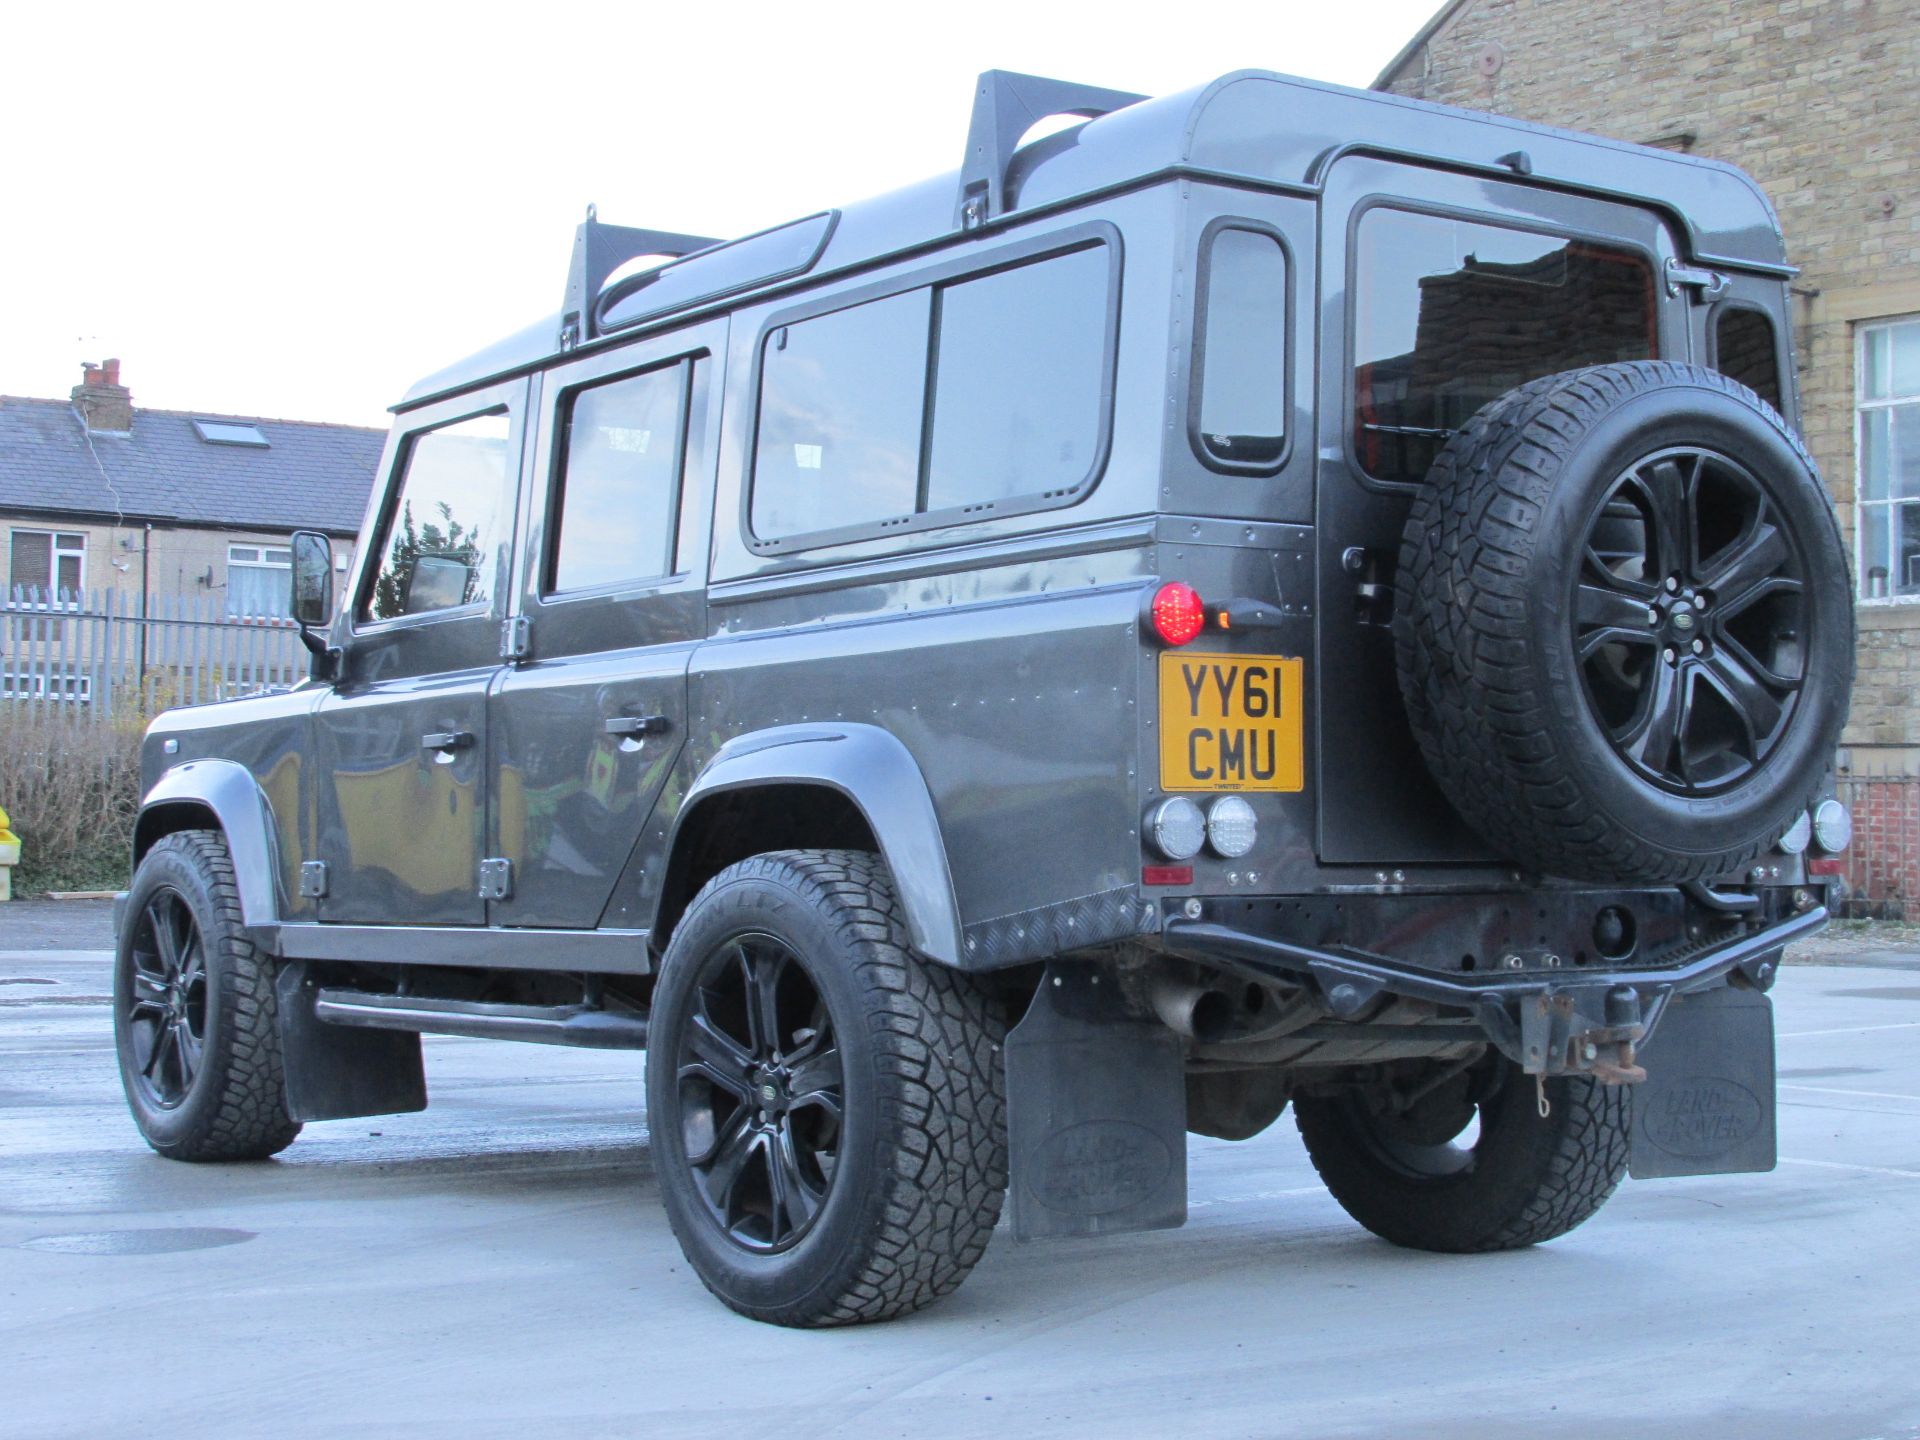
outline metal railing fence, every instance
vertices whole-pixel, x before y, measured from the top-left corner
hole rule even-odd
[[[128,710],[137,715],[289,687],[307,673],[307,657],[290,619],[227,615],[225,596],[129,595],[112,589],[77,592],[17,587],[0,594],[0,700],[69,705],[103,721]]]

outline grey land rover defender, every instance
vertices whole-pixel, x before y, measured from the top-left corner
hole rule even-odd
[[[313,675],[292,691],[164,714],[148,732],[132,886],[119,905],[115,1029],[130,1108],[152,1147],[183,1161],[268,1157],[310,1121],[423,1108],[422,1032],[644,1050],[650,1149],[674,1231],[699,1277],[729,1307],[776,1324],[826,1325],[899,1316],[954,1290],[983,1253],[1008,1194],[1017,1238],[1177,1226],[1186,1216],[1185,1133],[1248,1140],[1289,1107],[1326,1185],[1358,1222],[1397,1244],[1458,1253],[1559,1237],[1635,1177],[1770,1169],[1775,1160],[1771,984],[1783,946],[1819,927],[1850,821],[1829,787],[1854,667],[1851,592],[1832,506],[1798,438],[1786,260],[1775,214],[1745,175],[1700,159],[1258,72],[1160,100],[995,71],[982,77],[959,173],[728,242],[585,221],[559,314],[415,387],[402,402],[344,591],[323,536],[296,536],[291,592]],[[1021,144],[1042,116],[1084,121]]]

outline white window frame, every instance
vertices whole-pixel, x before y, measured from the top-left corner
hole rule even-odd
[[[272,570],[290,577],[291,565],[290,543],[261,542],[232,542],[227,546],[228,586],[230,595],[232,574],[235,569]],[[287,616],[279,614],[236,614],[229,609],[226,613],[230,619],[268,620],[287,620]],[[269,552],[277,552],[287,557],[284,561],[265,558]],[[248,551],[251,558],[236,557],[236,551]]]
[[[52,582],[46,589],[57,597],[61,588],[58,583],[60,561],[64,556],[78,559],[79,579],[64,607],[56,600],[38,602],[33,608],[47,610],[80,609],[86,595],[87,535],[85,531],[46,529],[33,526],[14,526],[9,528],[8,541],[9,572],[6,593],[9,598],[19,586],[11,572],[13,542],[19,535],[45,537],[49,546],[49,575]],[[78,535],[80,542],[78,547],[62,546],[59,539],[63,535]]]
[[[1855,324],[1855,401],[1853,423],[1854,474],[1853,511],[1854,588],[1858,604],[1878,606],[1920,605],[1920,588],[1904,595],[1894,593],[1901,577],[1888,573],[1888,595],[1872,596],[1867,593],[1867,569],[1862,552],[1866,531],[1865,521],[1869,507],[1887,512],[1890,540],[1897,532],[1895,509],[1904,504],[1920,503],[1913,497],[1872,500],[1865,499],[1865,467],[1866,448],[1863,438],[1863,418],[1870,413],[1912,406],[1920,409],[1920,392],[1871,399],[1866,396],[1867,350],[1871,335],[1910,325],[1920,326],[1920,315],[1891,316]]]

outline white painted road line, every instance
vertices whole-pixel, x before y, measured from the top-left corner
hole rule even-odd
[[[1906,1095],[1897,1093],[1780,1083],[1778,1089],[1831,1095],[1903,1101],[1920,1103],[1920,1095]]]
[[[1913,1028],[1920,1028],[1920,1021],[1911,1021],[1875,1025],[1851,1026],[1801,1032],[1787,1032],[1780,1034],[1777,1038],[1781,1039],[1836,1035],[1843,1035]]]
[[[1840,1170],[1920,1180],[1920,1170],[1865,1165],[1848,1162],[1840,1162],[1780,1157],[1779,1164],[1816,1168]]]

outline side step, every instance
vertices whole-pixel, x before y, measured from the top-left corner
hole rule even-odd
[[[596,1049],[645,1049],[648,1026],[644,1016],[578,1005],[553,1007],[427,998],[343,989],[321,989],[314,999],[314,1016],[321,1021],[342,1026],[513,1040]]]

